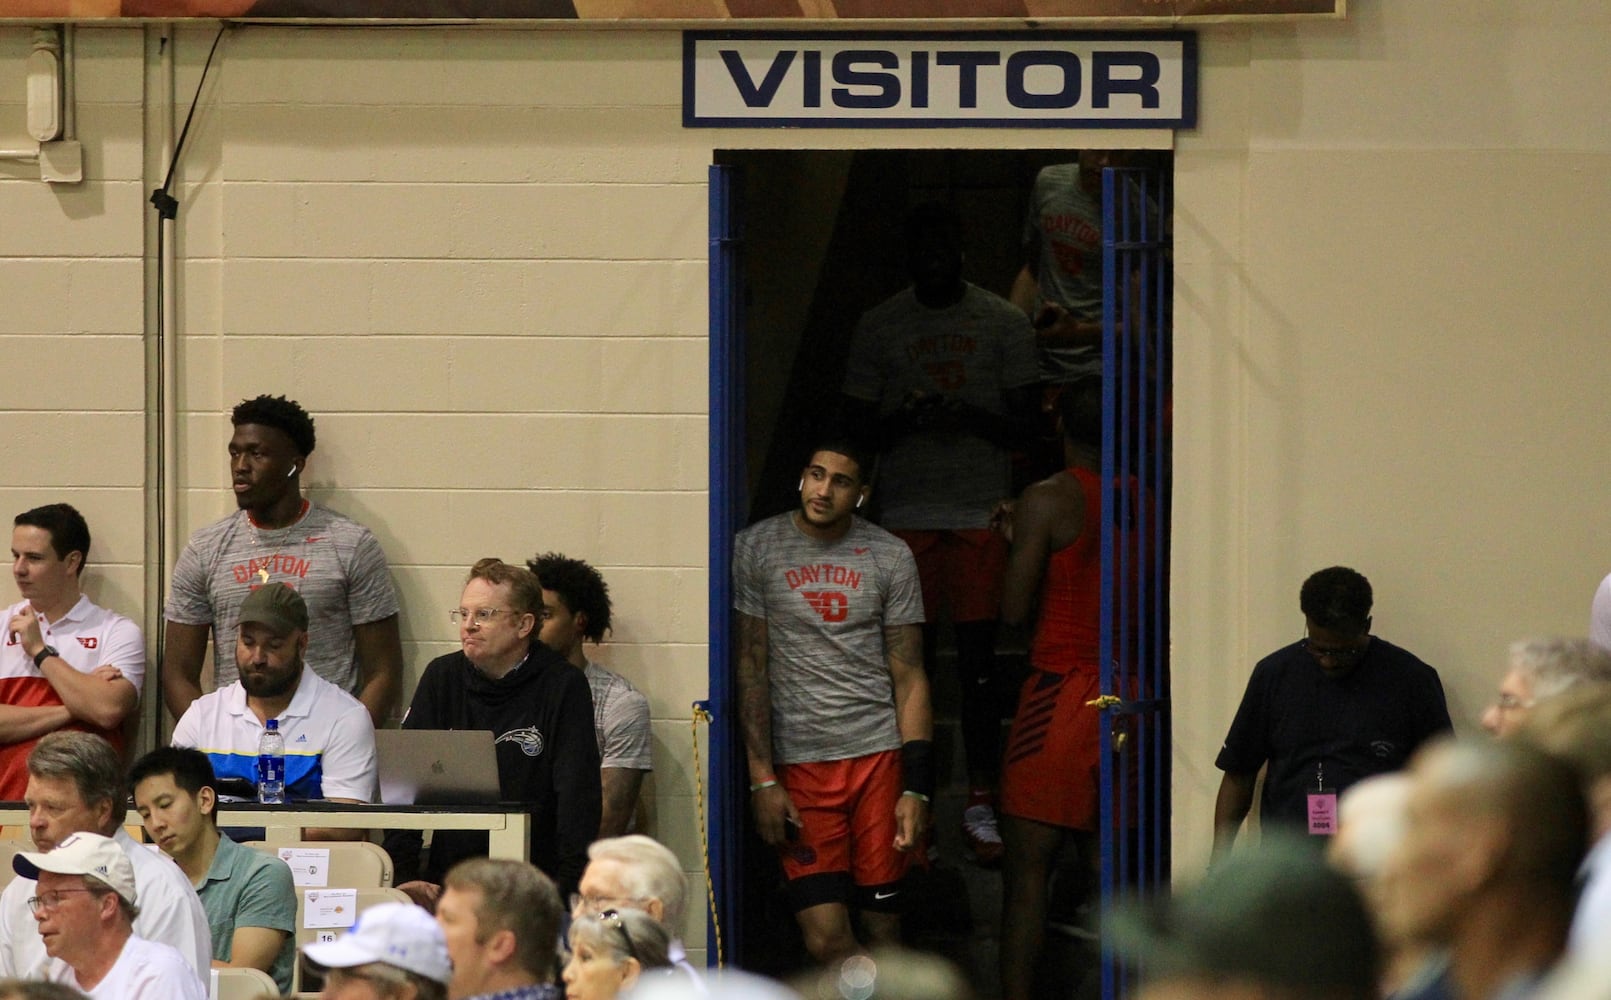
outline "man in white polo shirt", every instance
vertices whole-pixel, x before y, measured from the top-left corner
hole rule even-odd
[[[242,602],[235,653],[240,679],[195,701],[177,723],[171,744],[198,748],[210,758],[218,780],[239,779],[255,784],[258,749],[267,720],[277,719],[286,745],[285,790],[287,800],[324,800],[359,803],[375,801],[377,784],[374,732],[367,709],[356,698],[314,673],[302,660],[307,643],[308,610],[301,596],[286,584],[275,582],[256,589]],[[349,839],[343,835],[321,839]]]
[[[62,728],[83,729],[100,735],[121,751],[123,744],[122,725],[136,707],[145,670],[145,647],[140,629],[130,619],[94,604],[82,593],[81,582],[90,546],[90,533],[84,517],[69,504],[55,503],[27,510],[15,517],[11,544],[12,572],[22,600],[4,610],[4,638],[0,648],[0,681],[5,687],[6,718],[0,721],[0,801],[21,801],[28,781],[27,757],[41,736]]]
[[[134,865],[115,840],[96,833],[72,833],[48,852],[22,852],[13,859],[14,870],[25,879],[37,879],[36,894],[27,899],[49,958],[41,977],[85,991],[92,1000],[201,1000],[207,995],[199,977],[177,950],[166,944],[145,940],[133,934],[137,895]]]

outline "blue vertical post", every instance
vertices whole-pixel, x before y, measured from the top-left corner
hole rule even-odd
[[[1169,874],[1170,728],[1168,714],[1168,594],[1170,455],[1170,344],[1167,180],[1153,170],[1108,168],[1103,173],[1103,387],[1101,635],[1101,691],[1122,701],[1101,711],[1101,879],[1104,910],[1123,898],[1165,888]],[[1100,983],[1104,1000],[1118,1000],[1130,994],[1133,969],[1104,952]]]
[[[1120,387],[1118,349],[1119,294],[1115,292],[1118,263],[1115,241],[1115,169],[1105,168],[1102,173],[1103,277],[1103,393],[1101,479],[1102,483],[1100,549],[1103,565],[1101,575],[1099,656],[1101,693],[1114,693],[1115,576],[1112,561],[1115,542],[1115,491],[1113,487],[1118,473],[1116,396]],[[1099,714],[1100,783],[1099,838],[1101,873],[1101,903],[1104,913],[1113,905],[1118,878],[1115,837],[1117,800],[1111,726],[1112,709],[1103,709]],[[1101,974],[1102,1000],[1112,1000],[1118,992],[1116,963],[1103,959]]]
[[[718,916],[710,922],[707,934],[708,959],[714,963],[718,950],[718,919],[726,956],[736,955],[740,946],[739,884],[742,805],[733,776],[738,773],[741,744],[737,736],[732,653],[732,590],[730,570],[733,536],[744,515],[745,422],[741,256],[741,229],[735,189],[739,171],[732,166],[714,165],[709,169],[709,565],[709,708],[712,718],[709,731],[709,827],[707,833]]]

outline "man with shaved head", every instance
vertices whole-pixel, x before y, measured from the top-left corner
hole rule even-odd
[[[1448,949],[1453,994],[1465,1000],[1526,996],[1562,955],[1574,907],[1574,881],[1589,829],[1587,809],[1573,767],[1521,740],[1504,742],[1439,742],[1417,754],[1412,763],[1405,838],[1388,866],[1395,884],[1380,913],[1386,934],[1403,939],[1421,940]]]
[[[1579,871],[1577,905],[1568,943],[1575,956],[1586,956],[1603,949],[1611,939],[1611,684],[1582,685],[1546,702],[1533,712],[1519,734],[1573,765],[1577,770],[1592,817],[1592,844]]]

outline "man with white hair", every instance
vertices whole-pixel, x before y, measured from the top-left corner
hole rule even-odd
[[[672,936],[668,953],[673,965],[697,984],[702,982],[700,974],[688,960],[679,932],[682,925],[686,896],[686,883],[677,857],[662,844],[643,834],[595,840],[588,849],[589,862],[579,883],[579,890],[569,898],[573,916],[586,914],[597,915],[610,908],[635,908],[647,913],[666,928]]]
[[[1587,683],[1600,684],[1611,683],[1611,653],[1585,638],[1541,637],[1518,640],[1510,646],[1508,669],[1500,684],[1495,700],[1483,713],[1480,724],[1496,738],[1508,738],[1522,726],[1531,710],[1538,702],[1555,696],[1577,685]]]
[[[137,914],[135,866],[115,840],[95,833],[71,833],[49,852],[22,852],[12,859],[16,874],[37,881],[36,895],[27,899],[50,960],[38,974],[50,981],[64,983],[85,991],[92,1000],[200,1000],[207,995],[196,973],[174,947],[133,936],[133,922]]]

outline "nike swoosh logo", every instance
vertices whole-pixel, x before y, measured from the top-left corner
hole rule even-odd
[[[899,891],[893,891],[884,893],[876,892],[874,894],[874,900],[884,900],[896,896]]]
[[[853,553],[857,555],[862,555],[866,554],[870,550],[867,548],[853,548]]]
[[[312,544],[324,540],[325,536],[309,536],[305,538],[305,544]]]

